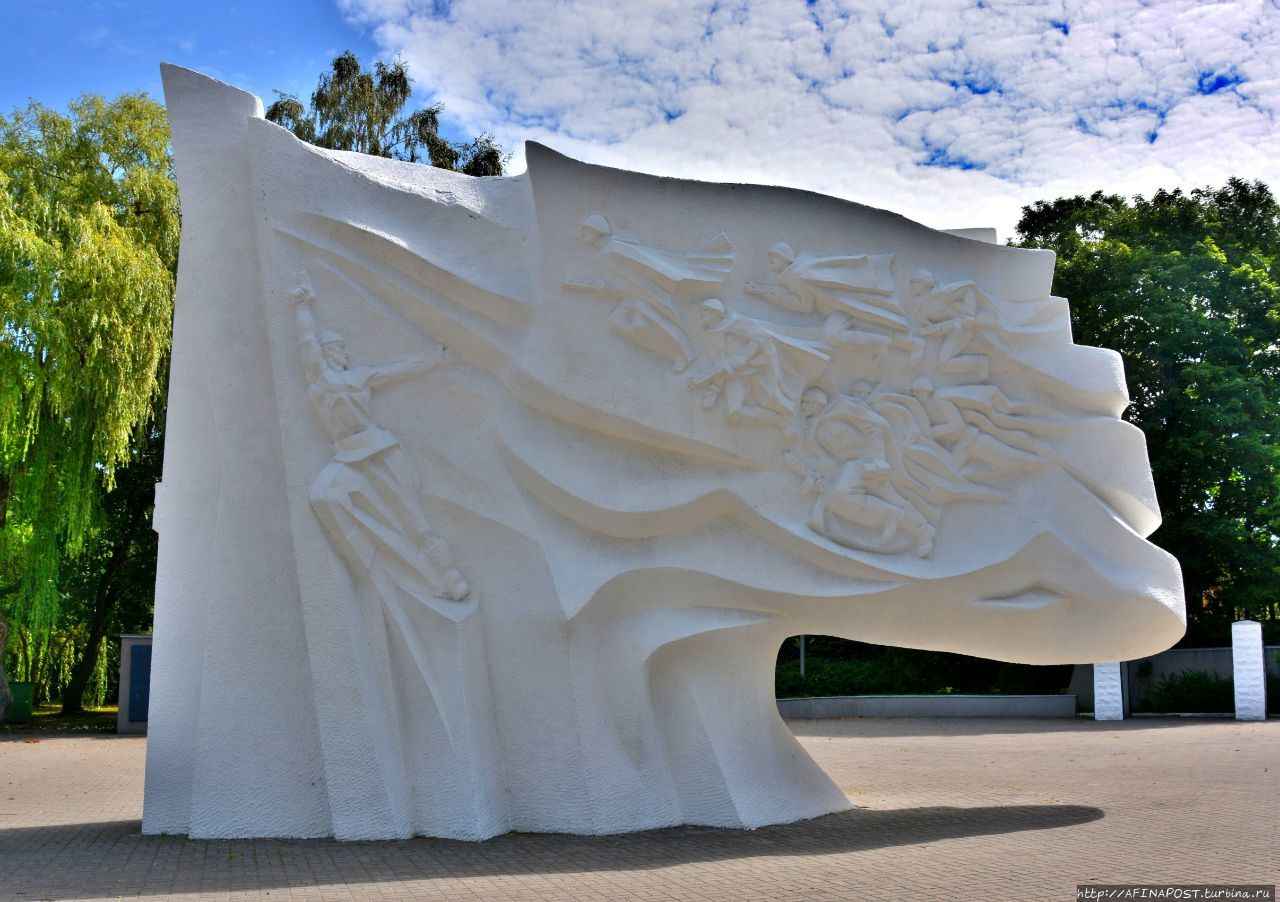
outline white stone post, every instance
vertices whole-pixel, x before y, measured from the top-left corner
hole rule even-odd
[[[1120,662],[1109,662],[1107,663],[1094,663],[1093,668],[1095,720],[1124,720],[1124,684]]]
[[[1232,624],[1232,649],[1235,704],[1235,716],[1237,720],[1266,720],[1266,687],[1264,651],[1261,624],[1255,621],[1239,621]]]

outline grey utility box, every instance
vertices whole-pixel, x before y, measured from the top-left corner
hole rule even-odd
[[[119,686],[119,709],[117,725],[117,732],[121,734],[143,734],[147,733],[152,635],[121,635],[121,645]]]

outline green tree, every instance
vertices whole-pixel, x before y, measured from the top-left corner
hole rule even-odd
[[[276,90],[277,100],[266,109],[266,118],[292,131],[298,138],[324,148],[350,151],[423,163],[476,176],[501,176],[506,158],[491,134],[485,134],[462,144],[449,142],[439,134],[442,105],[438,104],[402,115],[412,91],[412,83],[402,59],[389,64],[377,60],[372,71],[365,71],[357,57],[348,50],[333,60],[330,72],[321,74],[308,111],[297,97]]]
[[[165,110],[144,95],[125,95],[111,102],[88,94],[70,105],[67,116],[35,104],[0,119],[0,410],[0,618],[30,628],[52,627],[60,606],[59,573],[64,560],[82,555],[105,524],[102,498],[115,486],[116,468],[134,456],[151,416],[169,340],[179,226],[177,194],[171,175]],[[9,701],[0,653],[0,708]]]
[[[62,713],[71,714],[81,712],[85,693],[97,669],[105,638],[112,633],[140,631],[151,624],[156,571],[157,539],[152,523],[155,484],[161,479],[163,451],[162,423],[154,418],[135,433],[127,462],[117,469],[114,487],[101,489],[101,522],[80,556],[64,557],[61,584],[69,621],[84,625],[85,643],[61,690]],[[155,406],[156,417],[163,417],[164,405],[161,398]]]
[[[1220,189],[1160,192],[1148,199],[1097,194],[1037,203],[1023,209],[1016,243],[1057,252],[1054,292],[1071,300],[1075,341],[1120,351],[1133,401],[1125,416],[1145,432],[1164,522],[1151,539],[1180,559],[1190,612],[1187,643],[1226,644],[1228,623],[1240,615],[1260,618],[1275,630],[1280,577],[1280,209],[1266,185],[1233,179]]]

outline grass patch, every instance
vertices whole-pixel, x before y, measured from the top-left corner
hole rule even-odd
[[[97,708],[89,708],[80,714],[63,716],[61,712],[60,705],[38,705],[33,711],[32,719],[26,724],[8,724],[0,725],[0,732],[42,733],[87,732],[112,733],[116,732],[118,708],[114,705]]]

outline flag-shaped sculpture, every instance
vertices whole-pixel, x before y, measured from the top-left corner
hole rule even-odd
[[[674,181],[585,165],[530,144],[526,175],[488,179],[309,146],[263,119],[258,98],[183,69],[164,69],[184,218],[163,482],[156,497],[160,550],[144,830],[202,836],[487,837],[510,830],[605,833],[679,824],[758,826],[838,811],[850,803],[793,739],[773,704],[773,662],[784,638],[809,633],[1042,664],[1135,658],[1166,648],[1184,631],[1177,562],[1144,539],[1160,522],[1141,433],[1119,418],[1128,401],[1117,354],[1072,344],[1066,301],[1050,296],[1053,256],[930,230],[892,214],[801,191]]]

